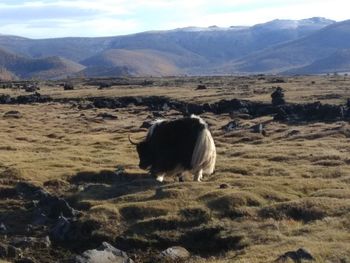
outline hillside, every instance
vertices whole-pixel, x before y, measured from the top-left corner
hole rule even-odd
[[[150,50],[134,50],[114,49],[110,49],[81,62],[84,65],[88,67],[84,72],[89,76],[92,68],[95,75],[105,76],[107,69],[113,74],[114,69],[120,69],[122,68],[127,69],[128,75],[139,76],[164,76],[184,74],[184,71],[180,67],[185,65],[194,64],[197,62],[201,62],[201,59],[196,56],[188,57],[186,60],[186,57],[169,53]]]
[[[315,17],[301,20],[281,20],[277,19],[269,22],[248,27],[233,27],[224,28],[213,26],[206,28],[190,27],[164,31],[152,31],[122,36],[90,38],[31,39],[14,36],[0,35],[0,65],[21,78],[37,77],[42,78],[59,78],[76,75],[89,77],[108,76],[141,76],[198,75],[244,74],[268,73],[289,74],[316,74],[331,71],[343,72],[347,71],[346,62],[349,56],[340,50],[350,49],[350,20],[337,22],[323,18]]]
[[[247,56],[235,61],[231,64],[233,72],[234,71],[249,73],[255,72],[264,72],[277,73],[286,71],[294,68],[298,68],[309,65],[315,61],[337,53],[338,50],[350,48],[350,20],[347,21],[336,23],[326,27],[310,35],[294,41],[281,44]],[[335,67],[334,70],[339,71]]]
[[[17,78],[13,73],[9,71],[5,68],[0,66],[0,80],[7,81],[9,81],[17,79]]]
[[[346,49],[344,50],[340,50],[333,53],[329,56],[325,58],[314,61],[314,62],[307,66],[295,69],[290,70],[285,72],[287,74],[320,74],[340,72],[350,72],[350,49]]]
[[[29,60],[21,66],[17,66],[16,69],[20,69],[18,74],[23,78],[29,78],[50,79],[54,79],[65,78],[83,70],[85,67],[80,64],[74,62],[64,58],[58,57],[50,57],[46,58]]]
[[[33,78],[50,79],[61,78],[66,77],[80,71],[84,69],[84,66],[64,58],[56,57],[51,57],[35,59],[15,54],[4,49],[0,49],[0,68],[2,68],[2,74],[6,74],[6,79],[11,78],[12,80],[16,76],[23,78]]]

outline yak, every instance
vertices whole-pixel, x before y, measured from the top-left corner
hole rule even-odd
[[[148,130],[148,132],[144,140],[140,142],[134,142],[129,135],[129,142],[136,146],[140,162],[139,167],[145,170],[149,170],[151,175],[157,178],[158,181],[162,182],[165,175],[179,176],[180,181],[184,181],[182,176],[185,171],[191,172],[194,176],[194,181],[201,181],[203,175],[209,175],[214,172],[216,160],[216,148],[212,137],[207,125],[203,119],[192,114],[190,117],[185,117],[174,120],[156,120]]]

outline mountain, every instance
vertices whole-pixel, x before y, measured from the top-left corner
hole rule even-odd
[[[17,78],[14,74],[6,69],[7,68],[0,67],[0,80],[6,81],[10,81],[18,79]]]
[[[193,27],[164,31],[152,31],[123,36],[92,38],[73,38],[41,39],[37,40],[13,36],[8,36],[0,35],[0,46],[19,54],[36,58],[52,56],[60,56],[74,61],[79,62],[109,49],[129,49],[127,50],[141,49],[154,50],[187,57],[192,56],[199,56],[211,62],[233,59],[240,57],[278,43],[289,41],[299,38],[330,24],[334,23],[334,21],[320,18],[312,18],[299,21],[289,20],[276,20],[251,27],[234,27],[222,28],[214,26],[206,28],[197,28]]]
[[[164,31],[152,31],[122,36],[91,38],[30,39],[21,37],[0,35],[0,67],[20,78],[60,78],[68,76],[118,76],[122,75],[141,76],[152,76],[220,74],[251,74],[260,73],[309,74],[325,72],[329,69],[333,71],[341,71],[346,70],[347,52],[342,50],[350,49],[350,21],[337,22],[323,18],[316,17],[302,20],[275,20],[249,27],[242,26],[222,27],[213,26],[206,28],[190,27]]]
[[[346,21],[335,23],[321,29],[307,36],[271,47],[249,55],[232,62],[230,66],[233,71],[244,73],[251,73],[264,72],[277,73],[287,71],[292,72],[292,69],[305,67],[313,63],[317,60],[322,59],[337,53],[336,52],[343,49],[350,49],[350,20],[346,20]]]
[[[170,59],[170,57],[175,55],[167,54],[162,52],[149,50],[134,50],[114,49],[110,49],[81,62],[88,68],[82,72],[84,75],[93,76],[112,76],[119,71],[127,75],[136,76],[160,76],[179,75],[183,73],[176,65],[176,58]]]
[[[63,78],[78,72],[84,69],[84,66],[64,58],[58,57],[51,57],[41,58],[37,59],[24,56],[13,53],[4,49],[0,49],[0,67],[2,70],[4,76],[0,79],[8,79],[11,75],[11,79],[16,77],[23,78],[37,78],[44,79]],[[4,77],[6,72],[6,78]]]
[[[350,72],[350,49],[345,49],[343,50],[339,50],[324,58],[316,60],[309,65],[284,72],[286,74],[321,74],[339,72]]]

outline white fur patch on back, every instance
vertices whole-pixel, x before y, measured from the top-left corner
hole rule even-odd
[[[206,128],[207,126],[207,124],[201,117],[194,114],[191,114],[190,118],[198,119],[201,124],[205,125]]]

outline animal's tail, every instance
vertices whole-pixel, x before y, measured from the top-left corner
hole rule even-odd
[[[210,132],[207,128],[204,128],[200,133],[197,139],[197,140],[192,156],[191,164],[193,172],[194,171],[198,171],[203,168],[203,173],[208,175],[213,173],[215,168],[216,158],[216,148],[214,142],[214,141]]]

